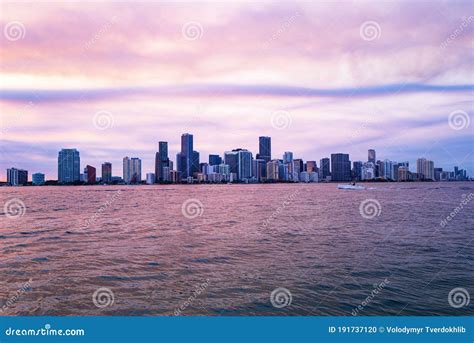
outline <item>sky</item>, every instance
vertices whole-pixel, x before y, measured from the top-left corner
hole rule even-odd
[[[168,141],[170,157],[174,162],[182,133],[194,133],[194,148],[200,152],[201,162],[207,162],[208,155],[243,147],[258,153],[258,136],[272,136],[272,158],[280,158],[285,151],[292,151],[295,158],[318,161],[337,152],[349,153],[352,161],[367,161],[367,149],[376,149],[378,160],[409,161],[413,172],[419,156],[434,160],[435,166],[449,170],[458,165],[474,177],[474,125],[473,121],[474,61],[474,4],[470,1],[353,1],[297,2],[240,1],[204,2],[1,2],[0,99],[0,180],[6,180],[6,168],[15,167],[45,173],[47,179],[57,179],[57,153],[62,148],[77,148],[81,153],[81,169],[88,164],[98,168],[105,160],[113,163],[113,175],[122,176],[123,156],[142,158],[142,174],[154,171],[154,157],[160,141]]]

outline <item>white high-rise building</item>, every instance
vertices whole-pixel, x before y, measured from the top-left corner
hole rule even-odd
[[[428,160],[424,158],[421,158],[417,159],[417,173],[422,179],[429,180],[434,180],[434,162],[430,160]]]
[[[123,176],[124,182],[128,184],[131,183],[140,183],[142,179],[141,178],[141,160],[138,158],[134,158],[124,157],[123,162]]]

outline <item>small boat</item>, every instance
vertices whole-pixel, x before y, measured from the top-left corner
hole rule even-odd
[[[353,184],[354,185],[339,185],[338,184],[337,189],[354,190],[363,190],[367,189],[363,186],[361,186]]]

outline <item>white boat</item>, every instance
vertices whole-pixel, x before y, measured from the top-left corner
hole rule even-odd
[[[341,184],[337,186],[337,189],[355,190],[364,190],[367,189],[363,186],[355,185],[341,185]]]

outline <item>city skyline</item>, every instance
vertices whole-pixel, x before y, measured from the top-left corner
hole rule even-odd
[[[170,159],[174,160],[181,147],[175,136],[180,132],[194,132],[200,154],[224,153],[222,147],[243,147],[255,153],[259,150],[255,136],[273,136],[273,151],[280,156],[287,150],[306,160],[328,157],[334,151],[347,153],[355,160],[365,160],[366,148],[375,147],[379,154],[396,161],[407,160],[413,165],[418,157],[427,157],[449,171],[458,166],[474,175],[472,107],[472,61],[470,54],[474,22],[469,1],[450,3],[435,1],[428,6],[405,1],[379,3],[370,1],[316,4],[304,2],[211,4],[145,3],[139,7],[126,3],[46,4],[2,3],[1,25],[3,29],[0,71],[1,141],[0,180],[6,180],[5,170],[12,166],[45,173],[48,179],[56,179],[55,154],[63,147],[76,148],[82,152],[81,161],[98,168],[104,160],[118,166],[125,155],[143,158],[143,170],[153,171],[157,140],[167,141]]]
[[[464,177],[469,177],[467,171],[455,165],[451,171],[441,167],[432,160],[422,157],[418,157],[415,164],[407,160],[396,161],[385,156],[380,159],[376,149],[367,149],[366,159],[351,159],[350,154],[339,152],[333,152],[324,157],[305,160],[292,151],[286,151],[280,156],[275,156],[272,152],[272,138],[268,136],[258,136],[258,152],[239,147],[225,150],[223,153],[209,154],[207,159],[194,147],[194,134],[184,133],[181,136],[181,149],[176,155],[176,160],[169,159],[168,141],[159,141],[157,150],[154,157],[154,170],[142,170],[143,157],[122,157],[122,168],[112,167],[113,163],[106,161],[101,162],[97,167],[86,164],[82,174],[80,151],[75,148],[63,148],[58,152],[57,163],[58,176],[57,181],[64,184],[82,181],[91,184],[100,179],[104,182],[112,182],[112,178],[120,177],[126,184],[139,183],[152,177],[155,183],[174,181],[179,182],[183,181],[190,177],[196,179],[196,174],[221,173],[220,169],[227,168],[225,173],[235,173],[235,181],[249,180],[256,177],[256,181],[261,182],[260,178],[269,179],[268,173],[276,172],[276,179],[290,181],[300,181],[300,172],[311,172],[316,171],[316,180],[325,180],[329,175],[333,181],[360,181],[381,178],[395,181],[399,179],[399,168],[403,168],[403,175],[409,180],[408,174],[422,174],[424,178],[435,180],[435,172],[454,173],[454,179],[461,172]],[[10,179],[19,180],[25,172],[27,182],[29,171],[23,168],[11,167],[6,170]],[[282,172],[281,166],[291,163],[291,168],[286,170],[286,178],[278,177],[278,168]],[[203,170],[203,165],[214,166],[225,166],[217,169]],[[105,181],[98,177],[95,171],[101,169]],[[31,175],[41,174],[44,183],[45,175],[40,171],[36,171]],[[293,176],[293,168],[297,168],[296,176]],[[277,165],[271,165],[274,161],[279,161]],[[115,171],[122,170],[122,176]],[[16,174],[9,174],[14,170]],[[174,177],[170,173],[177,173]],[[439,173],[436,179],[439,180]]]

